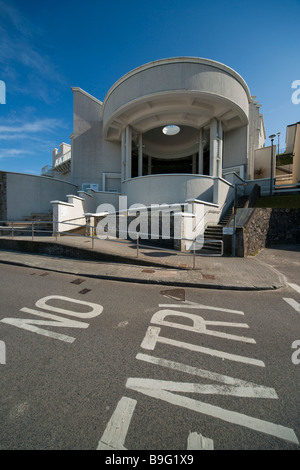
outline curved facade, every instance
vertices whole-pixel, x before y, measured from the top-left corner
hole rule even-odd
[[[138,68],[121,78],[109,91],[105,98],[103,105],[103,116],[104,136],[109,139],[120,138],[120,134],[125,125],[130,125],[138,131],[143,133],[158,127],[158,121],[161,126],[172,122],[199,129],[213,118],[222,119],[224,126],[227,130],[248,124],[250,95],[247,85],[239,75],[230,68],[216,62],[194,58],[176,58],[157,61]]]
[[[251,95],[247,85],[240,75],[228,66],[211,60],[192,57],[180,57],[160,60],[146,64],[131,71],[122,77],[110,88],[102,102],[78,88],[73,88],[74,100],[74,131],[72,135],[72,155],[70,168],[70,180],[81,188],[90,186],[102,193],[120,193],[137,203],[144,187],[143,202],[150,205],[154,201],[184,203],[176,199],[176,185],[181,189],[177,194],[179,199],[185,194],[192,198],[201,198],[210,202],[207,190],[208,178],[230,178],[229,174],[236,173],[243,178],[252,178],[254,165],[254,150],[264,144],[264,129],[262,116],[259,112],[260,107]],[[190,190],[184,190],[187,180]]]

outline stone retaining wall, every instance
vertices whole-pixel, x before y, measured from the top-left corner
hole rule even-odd
[[[278,243],[300,243],[300,209],[282,209],[260,208],[255,208],[252,213],[252,214],[243,228],[243,250],[244,256],[255,254],[263,248]]]

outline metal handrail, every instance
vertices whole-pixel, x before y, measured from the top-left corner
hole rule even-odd
[[[59,236],[66,232],[55,232],[53,229],[55,225],[61,224],[74,226],[88,229],[92,229],[92,235],[72,234],[68,232],[67,235],[70,236],[86,238],[92,240],[92,249],[94,249],[94,241],[95,239],[94,232],[96,228],[94,225],[83,224],[79,224],[68,222],[40,221],[0,221],[0,233],[3,231],[11,231],[11,237],[13,240],[17,231],[27,232],[26,231],[30,232],[33,240],[36,232],[35,226],[43,224],[52,225],[52,230],[39,229],[39,232],[50,233],[55,236],[57,242]],[[221,250],[221,254],[205,254],[197,252],[197,243],[202,242],[204,245],[204,238],[195,237],[194,239],[188,238],[181,238],[178,240],[186,241],[191,243],[191,248],[185,252],[180,252],[181,256],[183,255],[187,256],[192,254],[193,258],[193,270],[196,266],[196,256],[223,256],[223,240],[217,239],[215,240],[209,239],[208,242],[220,243]],[[133,234],[137,235],[137,239],[131,241],[136,242],[137,248],[137,259],[139,256],[139,248],[144,247],[150,249],[169,251],[176,253],[178,253],[178,251],[174,249],[142,244],[139,242],[143,239],[141,236],[145,235],[149,236],[149,234],[138,232],[131,232],[127,231],[128,234]],[[117,238],[107,238],[101,240],[108,240],[112,242],[123,243],[129,242],[127,239],[121,239]],[[159,239],[172,240],[177,240],[177,238],[170,236],[159,236]],[[31,228],[25,229],[24,225],[32,226]],[[22,224],[23,227],[16,226],[15,224]]]

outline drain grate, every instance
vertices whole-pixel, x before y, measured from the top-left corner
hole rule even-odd
[[[205,279],[210,280],[208,279],[214,280],[215,278],[215,276],[214,275],[204,274],[203,275],[203,279]]]
[[[86,288],[80,291],[78,292],[83,295],[91,291],[91,289],[88,289]]]
[[[147,273],[155,273],[155,270],[149,269],[145,269],[143,270],[142,271],[142,272]]]
[[[71,282],[71,283],[76,284],[80,284],[86,281],[83,279],[78,279],[80,278],[76,279],[72,281]]]

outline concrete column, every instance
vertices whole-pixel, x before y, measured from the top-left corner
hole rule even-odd
[[[123,182],[126,178],[126,135],[125,130],[123,130],[121,136],[121,181]]]
[[[139,134],[139,140],[138,157],[138,176],[142,176],[143,172],[143,143],[142,134]]]
[[[126,175],[126,179],[130,179],[131,178],[132,170],[132,131],[130,126],[127,126],[126,129]]]
[[[198,172],[199,174],[203,174],[203,130],[201,127],[199,134],[199,145],[198,162]]]
[[[219,121],[218,124],[218,137],[217,156],[217,176],[221,178],[222,176],[222,171],[223,163],[222,165],[223,155],[223,126],[221,121]]]
[[[213,177],[217,176],[217,164],[218,142],[217,140],[218,136],[218,123],[217,119],[213,118],[210,124],[210,176],[214,176]]]

